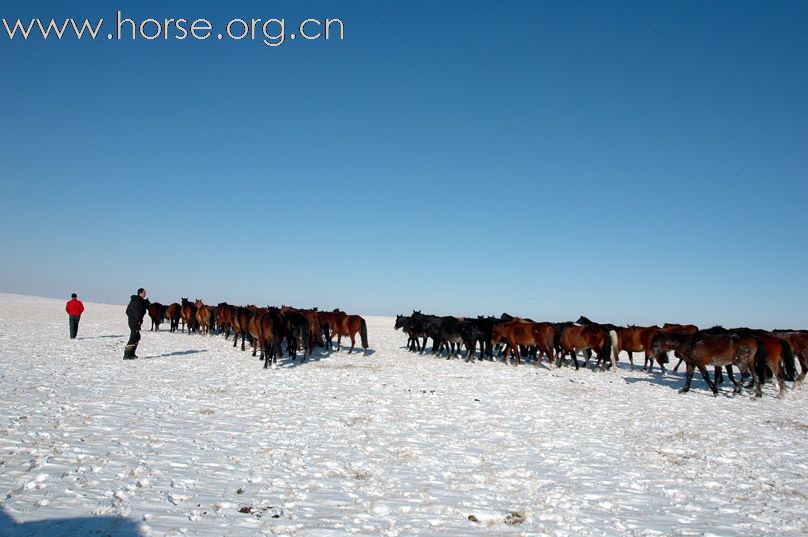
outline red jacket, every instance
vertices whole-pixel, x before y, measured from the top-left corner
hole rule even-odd
[[[83,303],[77,299],[72,299],[67,302],[65,309],[68,315],[73,316],[79,316],[83,313],[84,309]]]

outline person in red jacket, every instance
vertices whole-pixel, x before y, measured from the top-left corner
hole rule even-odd
[[[71,300],[67,302],[65,309],[69,317],[70,339],[75,339],[77,335],[79,321],[84,309],[83,303],[77,299],[77,294],[72,292]]]

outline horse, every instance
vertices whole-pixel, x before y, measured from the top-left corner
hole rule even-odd
[[[307,318],[309,329],[309,353],[310,355],[315,347],[322,347],[323,345],[322,328],[320,322],[320,318],[318,310],[315,307],[310,309],[298,310]]]
[[[216,312],[216,321],[220,330],[224,329],[226,341],[228,339],[231,331],[231,322],[233,307],[223,302],[217,305]]]
[[[170,322],[170,332],[176,332],[179,326],[180,321],[181,317],[181,305],[177,303],[173,303],[166,307],[165,316]]]
[[[148,313],[150,317],[151,321],[151,326],[150,330],[155,330],[159,331],[159,327],[161,323],[164,319],[166,311],[166,307],[161,304],[157,302],[154,302],[149,305],[148,309]]]
[[[202,299],[197,299],[194,304],[196,311],[194,316],[198,329],[204,336],[208,335],[212,315],[209,307],[203,303]]]
[[[410,318],[409,331],[417,338],[423,338],[420,347],[420,352],[422,355],[425,351],[427,340],[429,336],[427,333],[427,324],[438,317],[423,314],[420,310],[414,310]],[[434,346],[434,338],[433,340],[433,348]]]
[[[707,331],[701,331],[694,334],[670,333],[658,333],[653,339],[650,350],[656,355],[661,352],[672,350],[677,351],[683,358],[687,366],[685,385],[680,389],[680,393],[685,393],[689,391],[695,369],[699,369],[715,397],[718,393],[717,387],[711,379],[707,370],[708,366],[720,367],[730,365],[738,367],[742,374],[747,371],[752,371],[757,397],[761,395],[761,380],[755,366],[756,357],[760,344],[754,336],[730,333],[714,334]],[[733,393],[740,393],[743,384],[737,384]]]
[[[248,325],[253,313],[249,307],[237,307],[231,317],[231,325],[234,336],[233,348],[237,346],[238,336],[241,335],[241,350],[245,352],[245,341],[248,331]]]
[[[658,326],[643,327],[639,326],[630,325],[626,327],[619,327],[616,329],[617,337],[616,353],[623,351],[627,353],[629,360],[631,370],[634,370],[633,352],[644,352],[646,355],[646,362],[641,370],[645,371],[648,361],[647,354],[648,356],[647,348],[649,336],[652,336],[654,330],[659,330]]]
[[[480,358],[487,356],[493,361],[492,329],[494,324],[500,321],[496,317],[490,316],[486,317],[482,316],[477,316],[477,318],[467,318],[468,321],[474,323],[477,328],[480,332]]]
[[[394,330],[402,329],[402,331],[408,335],[407,348],[410,351],[420,351],[421,347],[417,336],[415,336],[411,329],[413,323],[411,317],[397,314],[394,326]]]
[[[282,316],[277,308],[268,308],[266,311],[258,313],[252,317],[249,323],[250,329],[256,347],[260,347],[265,369],[276,364],[278,356],[282,356],[281,343],[285,337],[284,320]]]
[[[585,364],[587,367],[593,349],[598,356],[598,364],[601,370],[605,370],[606,356],[612,356],[612,366],[616,368],[616,362],[612,351],[613,347],[613,331],[597,324],[580,325],[573,323],[567,323],[561,328],[559,337],[560,357],[562,358],[570,354],[576,369],[580,369],[576,354],[578,350],[582,350],[585,357]]]
[[[611,366],[616,371],[616,363],[618,359],[619,350],[619,343],[618,330],[622,327],[607,323],[596,323],[582,315],[576,322],[576,324],[583,325],[596,325],[601,327],[606,330],[608,335],[611,340],[610,347],[609,356],[611,360]],[[602,356],[598,353],[598,364],[602,364],[601,369],[605,366],[606,360],[606,355]]]
[[[355,337],[357,332],[360,334],[362,346],[366,353],[369,345],[368,342],[367,327],[365,319],[358,315],[348,315],[337,308],[328,315],[330,331],[329,335],[328,346],[332,347],[332,341],[335,334],[337,337],[337,353],[341,348],[341,339],[343,336],[350,337],[351,341],[351,347],[348,354],[351,354],[355,346]]]
[[[422,355],[425,351],[425,347],[427,339],[432,339],[432,348],[431,353],[435,355],[439,354],[443,346],[442,325],[446,319],[455,319],[452,317],[440,317],[432,315],[422,315],[420,318],[422,324],[424,336],[424,342],[421,351]]]
[[[196,308],[193,303],[188,300],[188,298],[183,297],[181,300],[181,317],[185,326],[187,326],[189,335],[196,330]]]
[[[310,334],[311,330],[307,316],[300,311],[292,308],[285,307],[280,310],[284,320],[284,326],[286,333],[286,350],[293,359],[296,359],[298,347],[302,347],[303,353],[301,359],[301,363],[305,360],[306,356],[312,354],[312,347]]]
[[[438,351],[442,348],[446,348],[448,354],[447,358],[458,355],[462,344],[467,350],[466,361],[474,360],[477,342],[482,338],[482,334],[475,324],[463,318],[446,317],[442,317],[437,325]]]
[[[505,363],[508,363],[509,351],[513,359],[513,363],[515,367],[519,365],[520,359],[519,346],[532,347],[547,355],[552,365],[554,353],[554,330],[552,325],[548,323],[539,323],[517,319],[510,321],[497,323],[492,326],[491,344],[504,339],[508,341],[504,354]],[[537,354],[537,366],[541,365],[541,354]]]
[[[799,375],[795,380],[796,385],[802,384],[808,371],[808,331],[804,330],[789,330],[778,329],[773,331],[773,333],[784,340],[788,343],[794,355],[799,362],[801,371]]]
[[[778,397],[783,398],[786,393],[786,387],[784,381],[794,381],[796,376],[796,369],[795,356],[789,342],[779,335],[763,330],[746,328],[733,328],[731,332],[742,335],[755,337],[759,344],[755,365],[758,376],[763,384],[773,376],[778,382]]]

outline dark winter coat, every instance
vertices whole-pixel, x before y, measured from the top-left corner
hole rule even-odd
[[[142,323],[142,321],[148,309],[149,301],[137,295],[132,295],[130,302],[126,310],[126,314],[130,322],[138,324]]]

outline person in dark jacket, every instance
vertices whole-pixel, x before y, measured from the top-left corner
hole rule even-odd
[[[72,292],[71,300],[66,303],[65,310],[69,317],[69,321],[70,339],[75,339],[77,335],[79,321],[84,309],[83,303],[77,299],[77,294]]]
[[[123,359],[136,359],[135,351],[141,336],[140,331],[143,319],[149,306],[149,302],[146,298],[146,293],[144,289],[140,287],[136,295],[132,295],[128,307],[127,305],[126,313],[130,330],[130,337],[124,351]]]

